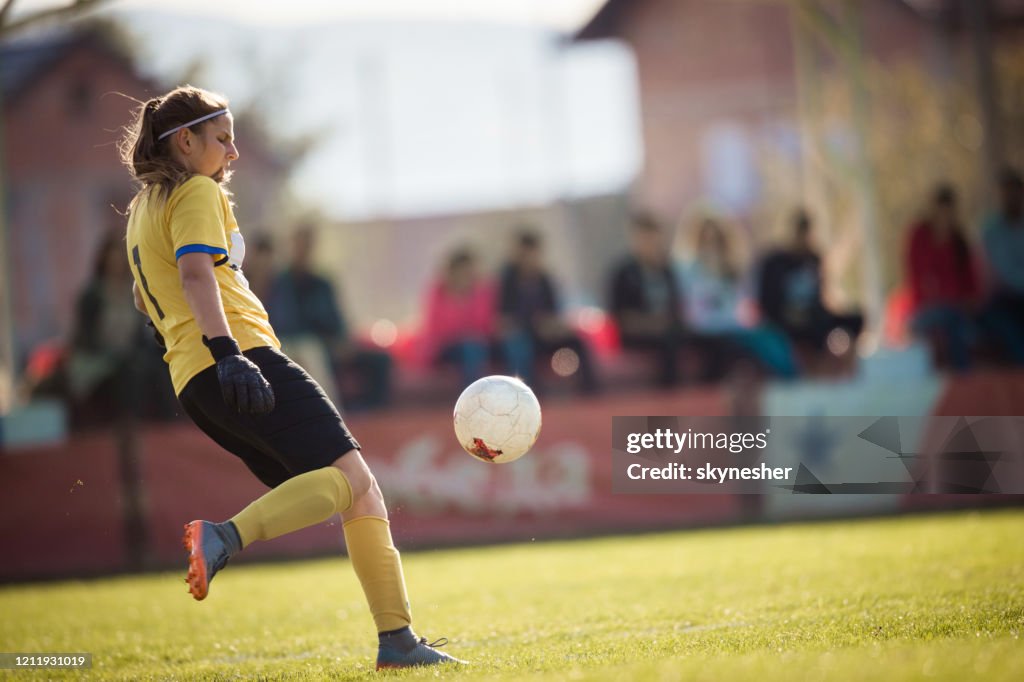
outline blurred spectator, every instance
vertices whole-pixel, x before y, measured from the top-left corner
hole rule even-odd
[[[268,301],[271,295],[275,274],[273,242],[270,236],[265,233],[257,233],[252,238],[248,239],[244,262],[244,274],[251,290],[261,301]]]
[[[740,320],[740,311],[744,296],[740,272],[735,263],[728,235],[721,224],[713,218],[704,218],[698,226],[695,257],[681,267],[684,297],[684,314],[689,329],[705,338],[719,342],[720,352],[711,356],[720,359],[732,354],[730,350],[750,355],[768,370],[781,377],[792,378],[798,374],[797,366],[788,340],[782,333],[768,326],[751,327]]]
[[[161,400],[158,396],[174,396],[171,390],[151,390],[154,385],[169,384],[169,376],[161,360],[161,350],[153,341],[145,324],[146,318],[137,311],[133,303],[132,288],[133,281],[122,236],[112,232],[103,239],[95,257],[92,275],[77,299],[72,337],[65,370],[66,390],[71,403],[73,423],[78,427],[128,417],[153,416],[168,417],[175,412],[170,400]]]
[[[983,241],[985,256],[994,281],[994,290],[985,310],[983,319],[990,332],[1007,347],[1014,362],[1024,365],[1024,191],[1020,174],[1011,168],[1002,173],[1000,188],[1001,198],[1001,208],[986,218],[983,229]]]
[[[974,333],[971,311],[979,292],[979,284],[970,247],[964,235],[957,213],[957,202],[954,190],[948,184],[937,187],[926,217],[911,227],[907,255],[907,274],[911,297],[911,331],[932,343],[934,357],[940,358],[944,349],[952,366],[959,370],[968,369],[971,359],[970,346]]]
[[[678,354],[684,339],[683,321],[681,317],[681,296],[670,260],[665,236],[660,226],[652,217],[645,214],[636,214],[632,219],[630,239],[630,252],[613,271],[610,283],[610,310],[618,326],[623,347],[651,351],[657,353],[659,364],[658,384],[669,387],[677,382],[679,373]]]
[[[761,262],[758,277],[758,304],[764,320],[776,326],[788,335],[793,342],[819,350],[825,349],[830,335],[839,330],[849,343],[836,345],[840,348],[851,346],[863,329],[863,317],[860,313],[836,314],[826,308],[822,297],[821,258],[814,249],[811,235],[813,227],[810,215],[800,208],[794,215],[792,224],[793,232],[791,243],[766,255]]]
[[[339,305],[335,289],[329,280],[312,270],[312,256],[315,244],[315,230],[309,226],[301,226],[293,235],[291,259],[288,266],[273,279],[267,305],[272,325],[290,354],[301,356],[303,364],[325,389],[337,402],[337,383],[331,379],[342,378],[344,387],[352,389],[344,398],[346,407],[351,410],[385,406],[390,400],[392,362],[388,353],[364,345],[353,339],[349,325]],[[347,380],[355,379],[355,387]]]
[[[534,385],[533,369],[538,358],[555,358],[555,372],[564,375],[579,374],[580,388],[587,393],[596,390],[596,382],[589,350],[578,335],[559,316],[557,294],[554,283],[544,267],[540,236],[533,231],[525,230],[517,234],[512,255],[501,271],[499,294],[499,327],[502,346],[510,371],[524,379],[529,385]]]
[[[460,370],[463,387],[485,375],[490,359],[494,328],[494,289],[490,282],[480,275],[475,255],[467,248],[458,248],[448,256],[440,278],[431,287],[428,294],[421,338],[422,351],[432,364],[455,364]]]

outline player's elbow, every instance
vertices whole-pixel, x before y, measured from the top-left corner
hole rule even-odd
[[[214,266],[207,254],[186,254],[178,259],[179,278],[184,289],[205,286],[211,282],[215,281]]]
[[[137,282],[133,282],[132,290],[134,306],[141,313],[148,316],[148,312],[145,307],[141,292],[138,286]]]
[[[209,278],[206,273],[199,271],[181,269],[179,272],[179,278],[182,285],[186,288],[208,281]]]
[[[180,272],[180,281],[183,291],[188,299],[201,298],[210,289],[216,286],[216,282],[214,278],[204,276],[203,273],[187,272]]]

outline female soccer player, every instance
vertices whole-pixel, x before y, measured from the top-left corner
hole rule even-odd
[[[130,205],[126,243],[133,274],[136,306],[148,316],[164,343],[173,386],[186,413],[214,441],[237,456],[271,490],[222,524],[196,519],[185,526],[184,545],[189,554],[188,587],[196,601],[206,598],[211,580],[231,557],[253,542],[271,539],[324,521],[341,512],[349,557],[364,591],[379,634],[377,669],[460,662],[429,645],[414,635],[399,554],[393,543],[383,496],[355,441],[332,402],[306,372],[283,354],[262,303],[252,293],[243,274],[244,243],[225,189],[231,163],[239,158],[233,134],[233,119],[223,96],[186,85],[141,104],[121,143],[122,158],[139,187]]]

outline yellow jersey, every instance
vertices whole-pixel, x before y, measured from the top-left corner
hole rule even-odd
[[[232,335],[242,350],[263,346],[281,347],[262,304],[251,291],[241,269],[245,253],[245,246],[229,201],[219,184],[210,177],[197,175],[192,177],[173,190],[165,202],[155,201],[151,192],[140,197],[129,217],[126,240],[129,262],[150,318],[166,342],[164,359],[168,364],[175,393],[179,395],[190,379],[215,362],[202,341],[202,334],[183,293],[177,262],[182,255],[195,252],[210,254],[213,260],[222,303]]]

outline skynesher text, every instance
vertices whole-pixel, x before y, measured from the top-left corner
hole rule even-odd
[[[722,483],[728,480],[789,480],[794,467],[770,467],[764,463],[757,467],[715,467],[708,463],[696,468],[677,463],[673,463],[660,467],[647,467],[639,463],[632,463],[627,468],[627,476],[633,480],[692,480]]]

